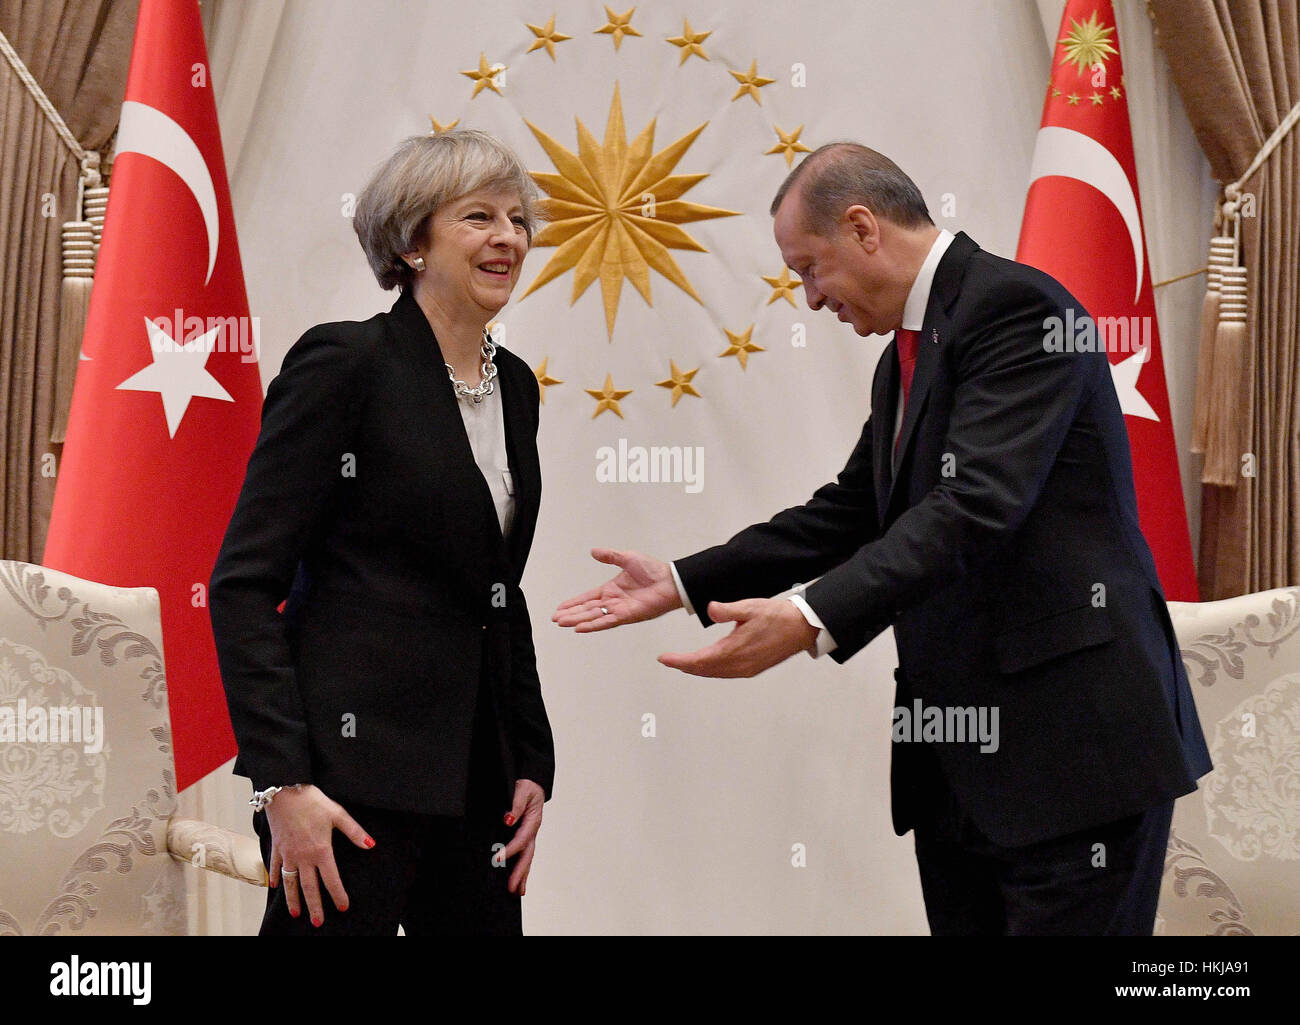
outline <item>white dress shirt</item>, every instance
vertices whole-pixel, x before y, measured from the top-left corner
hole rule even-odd
[[[917,275],[906,299],[901,328],[920,332],[928,305],[937,266],[955,236],[945,229],[941,229]],[[816,658],[835,650],[837,644],[819,617],[804,598],[803,589],[806,585],[801,584],[784,595],[800,610],[808,623],[818,631],[815,649],[809,649],[809,654]],[[691,615],[695,614],[675,566],[670,563],[673,580],[684,608]],[[900,380],[893,433],[896,440],[901,427],[904,404]]]
[[[476,404],[472,398],[458,397],[457,401],[474,458],[490,490],[503,537],[507,536],[512,523],[515,505],[514,488],[508,461],[501,393],[502,381],[498,375],[492,393]]]

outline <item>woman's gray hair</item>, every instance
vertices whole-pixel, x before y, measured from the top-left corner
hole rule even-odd
[[[829,235],[845,210],[854,205],[866,206],[874,214],[904,228],[914,228],[933,223],[921,192],[912,180],[889,158],[865,146],[849,142],[836,142],[822,146],[810,154],[789,173],[772,202],[770,213],[774,216],[790,189],[799,183],[806,229],[822,236]]]
[[[353,225],[370,266],[382,289],[409,288],[415,273],[400,257],[427,243],[431,217],[442,205],[480,189],[512,189],[518,192],[530,244],[541,217],[537,186],[513,150],[482,130],[460,129],[432,135],[411,136],[400,143],[390,157],[376,170],[357,200]]]

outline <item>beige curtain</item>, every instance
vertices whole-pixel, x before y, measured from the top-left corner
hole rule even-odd
[[[1217,352],[1211,364],[1219,378],[1197,396],[1198,416],[1207,418],[1208,431],[1239,437],[1244,473],[1231,486],[1204,480],[1199,570],[1203,601],[1300,583],[1300,374],[1300,129],[1293,129],[1241,188],[1254,196],[1254,215],[1241,218],[1239,235],[1248,284],[1248,314],[1241,354],[1227,361]],[[1232,183],[1248,170],[1257,153],[1300,98],[1300,17],[1294,0],[1149,0],[1161,46],[1203,150],[1220,185]],[[1216,388],[1230,401],[1209,403]]]
[[[56,395],[66,404],[70,390],[57,388],[61,362],[64,374],[75,365],[76,351],[59,353],[57,344],[61,269],[61,225],[75,219],[80,169],[78,161],[7,60],[0,58],[0,387],[4,405],[0,420],[0,527],[0,558],[37,562],[43,551],[56,480],[48,469],[62,457],[61,444],[51,443],[52,431],[60,418]],[[139,0],[0,0],[0,29],[84,150],[105,150],[117,124]]]

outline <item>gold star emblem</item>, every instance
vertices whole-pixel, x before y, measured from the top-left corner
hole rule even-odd
[[[747,362],[749,354],[766,350],[762,347],[751,341],[754,325],[751,324],[743,333],[738,334],[724,328],[731,344],[723,353],[719,354],[719,358],[735,356],[738,360],[743,370],[747,368]]]
[[[544,47],[551,58],[555,62],[555,44],[572,38],[571,36],[558,33],[555,29],[555,14],[552,15],[545,26],[541,27],[526,23],[526,26],[536,37],[525,53],[530,53]]]
[[[444,125],[430,114],[431,130],[431,134],[436,135],[450,131],[458,125],[460,119],[458,118],[449,123]]]
[[[1089,97],[1094,105],[1102,105],[1104,98],[1100,92],[1095,92]]]
[[[1067,103],[1070,105],[1077,105],[1080,99],[1079,95],[1072,93],[1067,98]]]
[[[672,406],[675,407],[678,401],[683,394],[702,397],[690,382],[698,371],[698,367],[689,371],[682,371],[677,368],[674,361],[670,360],[670,378],[656,383],[656,386],[672,389]]]
[[[784,298],[793,306],[798,307],[794,297],[794,289],[802,287],[802,282],[798,280],[792,280],[789,276],[789,268],[783,267],[779,276],[762,276],[763,280],[775,290],[766,302],[768,306],[780,298]]]
[[[636,10],[636,6],[621,15],[617,15],[606,5],[605,10],[608,20],[607,24],[596,30],[593,34],[608,34],[612,35],[616,51],[620,48],[622,39],[624,35],[640,37],[641,33],[630,25],[630,20]]]
[[[506,66],[499,64],[489,67],[484,53],[481,52],[479,66],[476,70],[460,71],[461,74],[472,79],[475,85],[471,99],[477,96],[482,89],[489,88],[501,96],[502,94],[495,77],[500,72],[506,70]]]
[[[1054,86],[1053,86],[1051,90],[1051,96],[1054,97],[1060,96],[1061,94],[1060,90]]]
[[[729,69],[729,73],[735,78],[740,85],[736,93],[732,98],[732,103],[748,93],[761,107],[760,88],[775,81],[775,79],[758,76],[756,72],[756,59],[751,62],[750,70],[746,74]]]
[[[654,119],[628,144],[619,91],[616,83],[603,143],[598,143],[581,120],[577,120],[578,152],[573,153],[531,123],[527,124],[560,173],[533,172],[533,178],[549,195],[546,206],[550,221],[534,239],[533,246],[557,246],[557,250],[522,297],[571,269],[575,270],[572,306],[596,278],[600,280],[609,338],[613,333],[624,279],[630,280],[647,304],[651,304],[650,271],[655,270],[702,304],[698,295],[668,251],[672,248],[708,252],[677,224],[735,215],[739,212],[681,201],[680,197],[708,174],[671,175],[671,171],[708,123],[702,124],[659,152],[653,153],[655,123]]]
[[[784,153],[788,168],[792,163],[796,152],[811,152],[810,148],[798,140],[804,126],[802,124],[792,132],[788,133],[784,132],[777,126],[773,125],[775,131],[781,141],[763,154],[766,155]]]
[[[1079,74],[1100,63],[1104,66],[1109,55],[1114,55],[1118,51],[1109,43],[1109,37],[1115,32],[1113,27],[1100,25],[1097,20],[1097,13],[1095,10],[1087,21],[1081,22],[1072,18],[1070,32],[1058,41],[1064,48],[1064,55],[1059,64],[1074,63]]]
[[[1121,89],[1117,86],[1115,86],[1110,89],[1110,91],[1112,98],[1118,100],[1121,96]]]
[[[607,373],[603,389],[598,390],[584,389],[591,397],[597,400],[596,409],[592,416],[593,420],[603,412],[608,410],[623,418],[619,401],[632,393],[632,390],[620,390],[613,387],[611,375]]]
[[[692,55],[696,55],[708,62],[709,58],[700,44],[711,35],[712,31],[697,33],[692,30],[688,20],[686,18],[682,35],[675,37],[668,37],[667,41],[681,49],[681,58],[679,62],[679,66]]]
[[[564,381],[552,377],[548,374],[547,369],[549,358],[547,356],[533,372],[538,382],[540,401],[545,402],[545,389],[550,386],[561,384]]]

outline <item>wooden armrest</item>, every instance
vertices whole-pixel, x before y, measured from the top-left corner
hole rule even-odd
[[[190,819],[174,818],[168,822],[167,835],[168,853],[176,860],[258,886],[267,887],[267,873],[261,857],[260,848],[257,839],[204,822]]]

